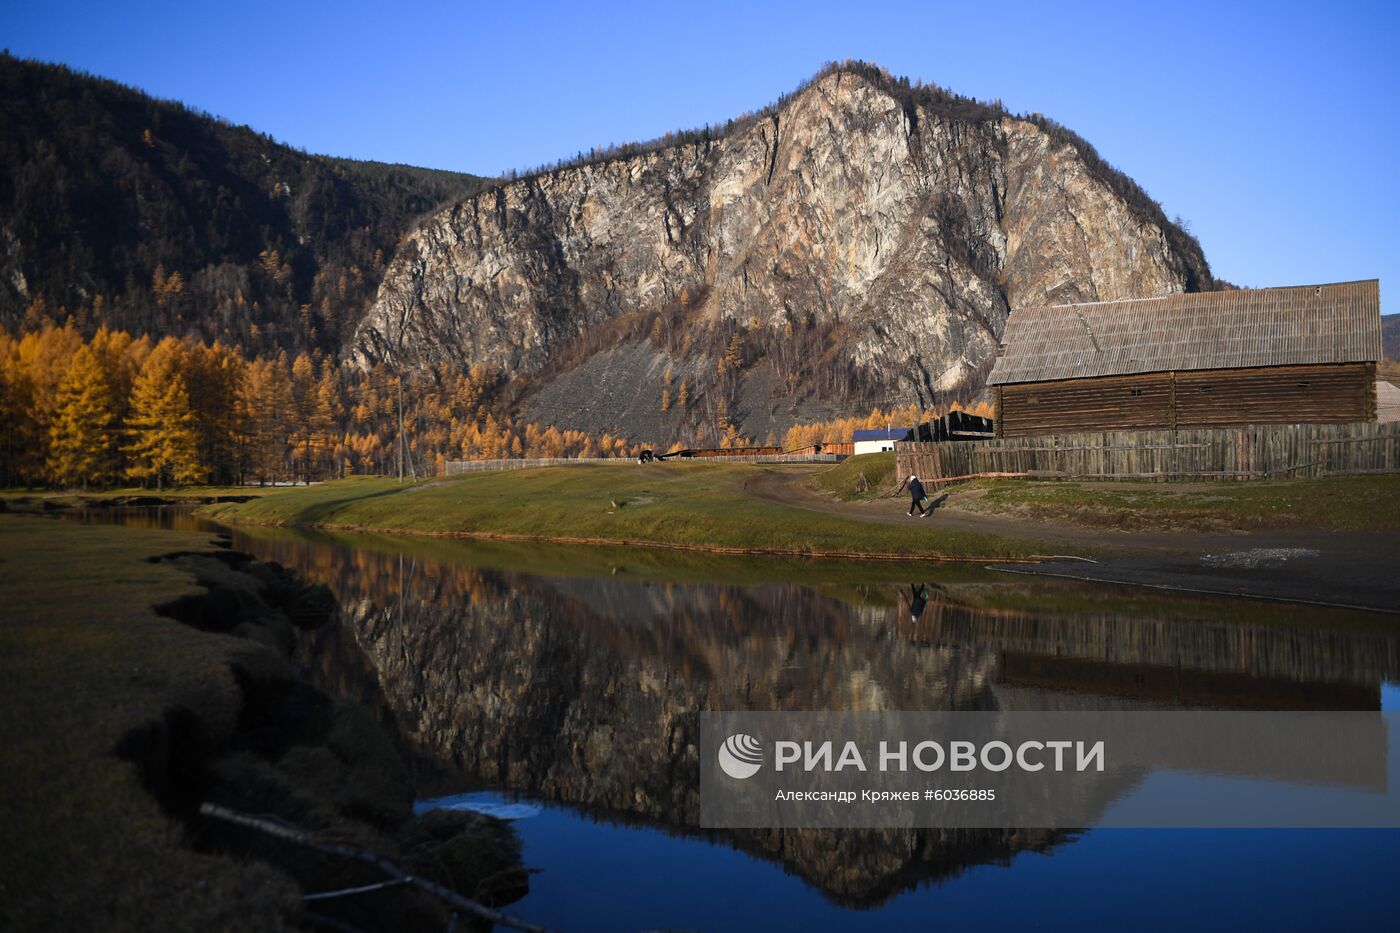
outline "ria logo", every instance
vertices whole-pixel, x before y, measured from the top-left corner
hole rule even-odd
[[[718,752],[718,759],[721,769],[730,777],[736,779],[747,779],[759,771],[763,762],[763,754],[762,747],[758,740],[747,734],[740,733],[731,736],[724,742]]]

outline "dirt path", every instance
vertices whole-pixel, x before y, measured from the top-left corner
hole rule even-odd
[[[876,523],[928,522],[940,527],[1033,539],[1055,544],[1057,553],[1092,558],[1094,563],[1080,560],[1050,560],[1017,569],[1022,572],[1183,591],[1354,608],[1400,614],[1400,529],[1384,532],[1343,532],[1306,528],[1265,529],[1245,532],[1161,532],[1096,529],[1059,522],[1035,522],[939,507],[929,518],[907,517],[908,501],[902,498],[849,503],[829,498],[809,485],[810,476],[821,468],[769,468],[746,483],[749,494],[797,508]]]
[[[798,508],[860,520],[888,524],[922,521],[950,529],[998,534],[1075,545],[1088,551],[1101,552],[1105,549],[1190,552],[1200,550],[1202,536],[1196,533],[1127,531],[1098,529],[1058,522],[1036,522],[940,507],[926,520],[907,516],[908,498],[847,502],[831,498],[810,487],[809,478],[822,468],[796,468],[770,468],[747,482],[745,489],[752,495]],[[1237,545],[1240,535],[1215,533],[1207,537],[1216,539],[1216,543]]]

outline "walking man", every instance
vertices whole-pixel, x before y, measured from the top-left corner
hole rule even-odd
[[[916,475],[911,474],[905,482],[911,495],[911,504],[907,514],[912,517],[916,508],[919,512],[921,517],[926,517],[931,511],[930,504],[925,488]]]

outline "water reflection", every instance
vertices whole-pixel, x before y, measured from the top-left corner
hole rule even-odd
[[[1381,682],[1400,679],[1400,644],[1391,619],[1216,600],[1184,600],[1065,581],[1033,581],[966,567],[897,579],[898,568],[765,568],[625,551],[591,553],[269,532],[234,531],[234,547],[286,564],[333,588],[343,605],[339,623],[310,635],[300,649],[306,669],[327,689],[370,704],[432,768],[422,771],[423,796],[489,786],[580,807],[603,818],[719,838],[698,829],[697,711],[707,709],[765,710],[1094,709],[1199,707],[1259,709],[1379,709]],[[780,862],[841,904],[871,906],[915,885],[946,879],[978,864],[1004,864],[1025,851],[1048,851],[1069,841],[1072,835],[1042,830],[725,832],[724,843]],[[136,521],[207,531],[179,510],[159,510]]]
[[[307,663],[340,690],[380,704],[414,748],[476,782],[693,833],[698,816],[697,710],[1081,709],[1186,706],[1379,709],[1379,683],[1400,671],[1400,638],[1333,615],[1279,625],[1271,617],[1239,623],[1210,617],[1219,606],[1168,602],[1118,612],[1111,591],[1077,612],[1033,612],[994,605],[1006,583],[982,577],[946,585],[882,583],[827,587],[779,582],[734,584],[524,573],[301,539],[238,539],[237,547],[260,551],[331,585],[342,598],[341,626],[321,632],[305,646]],[[870,905],[912,885],[1064,842],[1065,834],[1039,831],[908,831],[728,833],[729,844],[779,860],[842,903]],[[1048,603],[1085,595],[1081,587],[1037,585],[1008,599]]]

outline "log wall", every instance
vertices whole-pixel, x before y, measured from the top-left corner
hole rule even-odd
[[[1350,423],[1371,420],[1376,417],[1375,368],[1371,363],[1353,363],[1154,373],[1004,385],[996,387],[998,437],[1019,437],[1089,430],[1139,430],[1280,423]]]
[[[992,473],[1011,474],[1036,478],[1189,480],[1275,478],[1400,472],[1400,423],[1360,422],[1340,425],[1322,424],[1256,425],[1237,428],[1185,428],[1177,430],[1084,433],[1001,438],[984,441],[927,443],[903,442],[895,444],[898,476],[915,474],[929,483]]]

